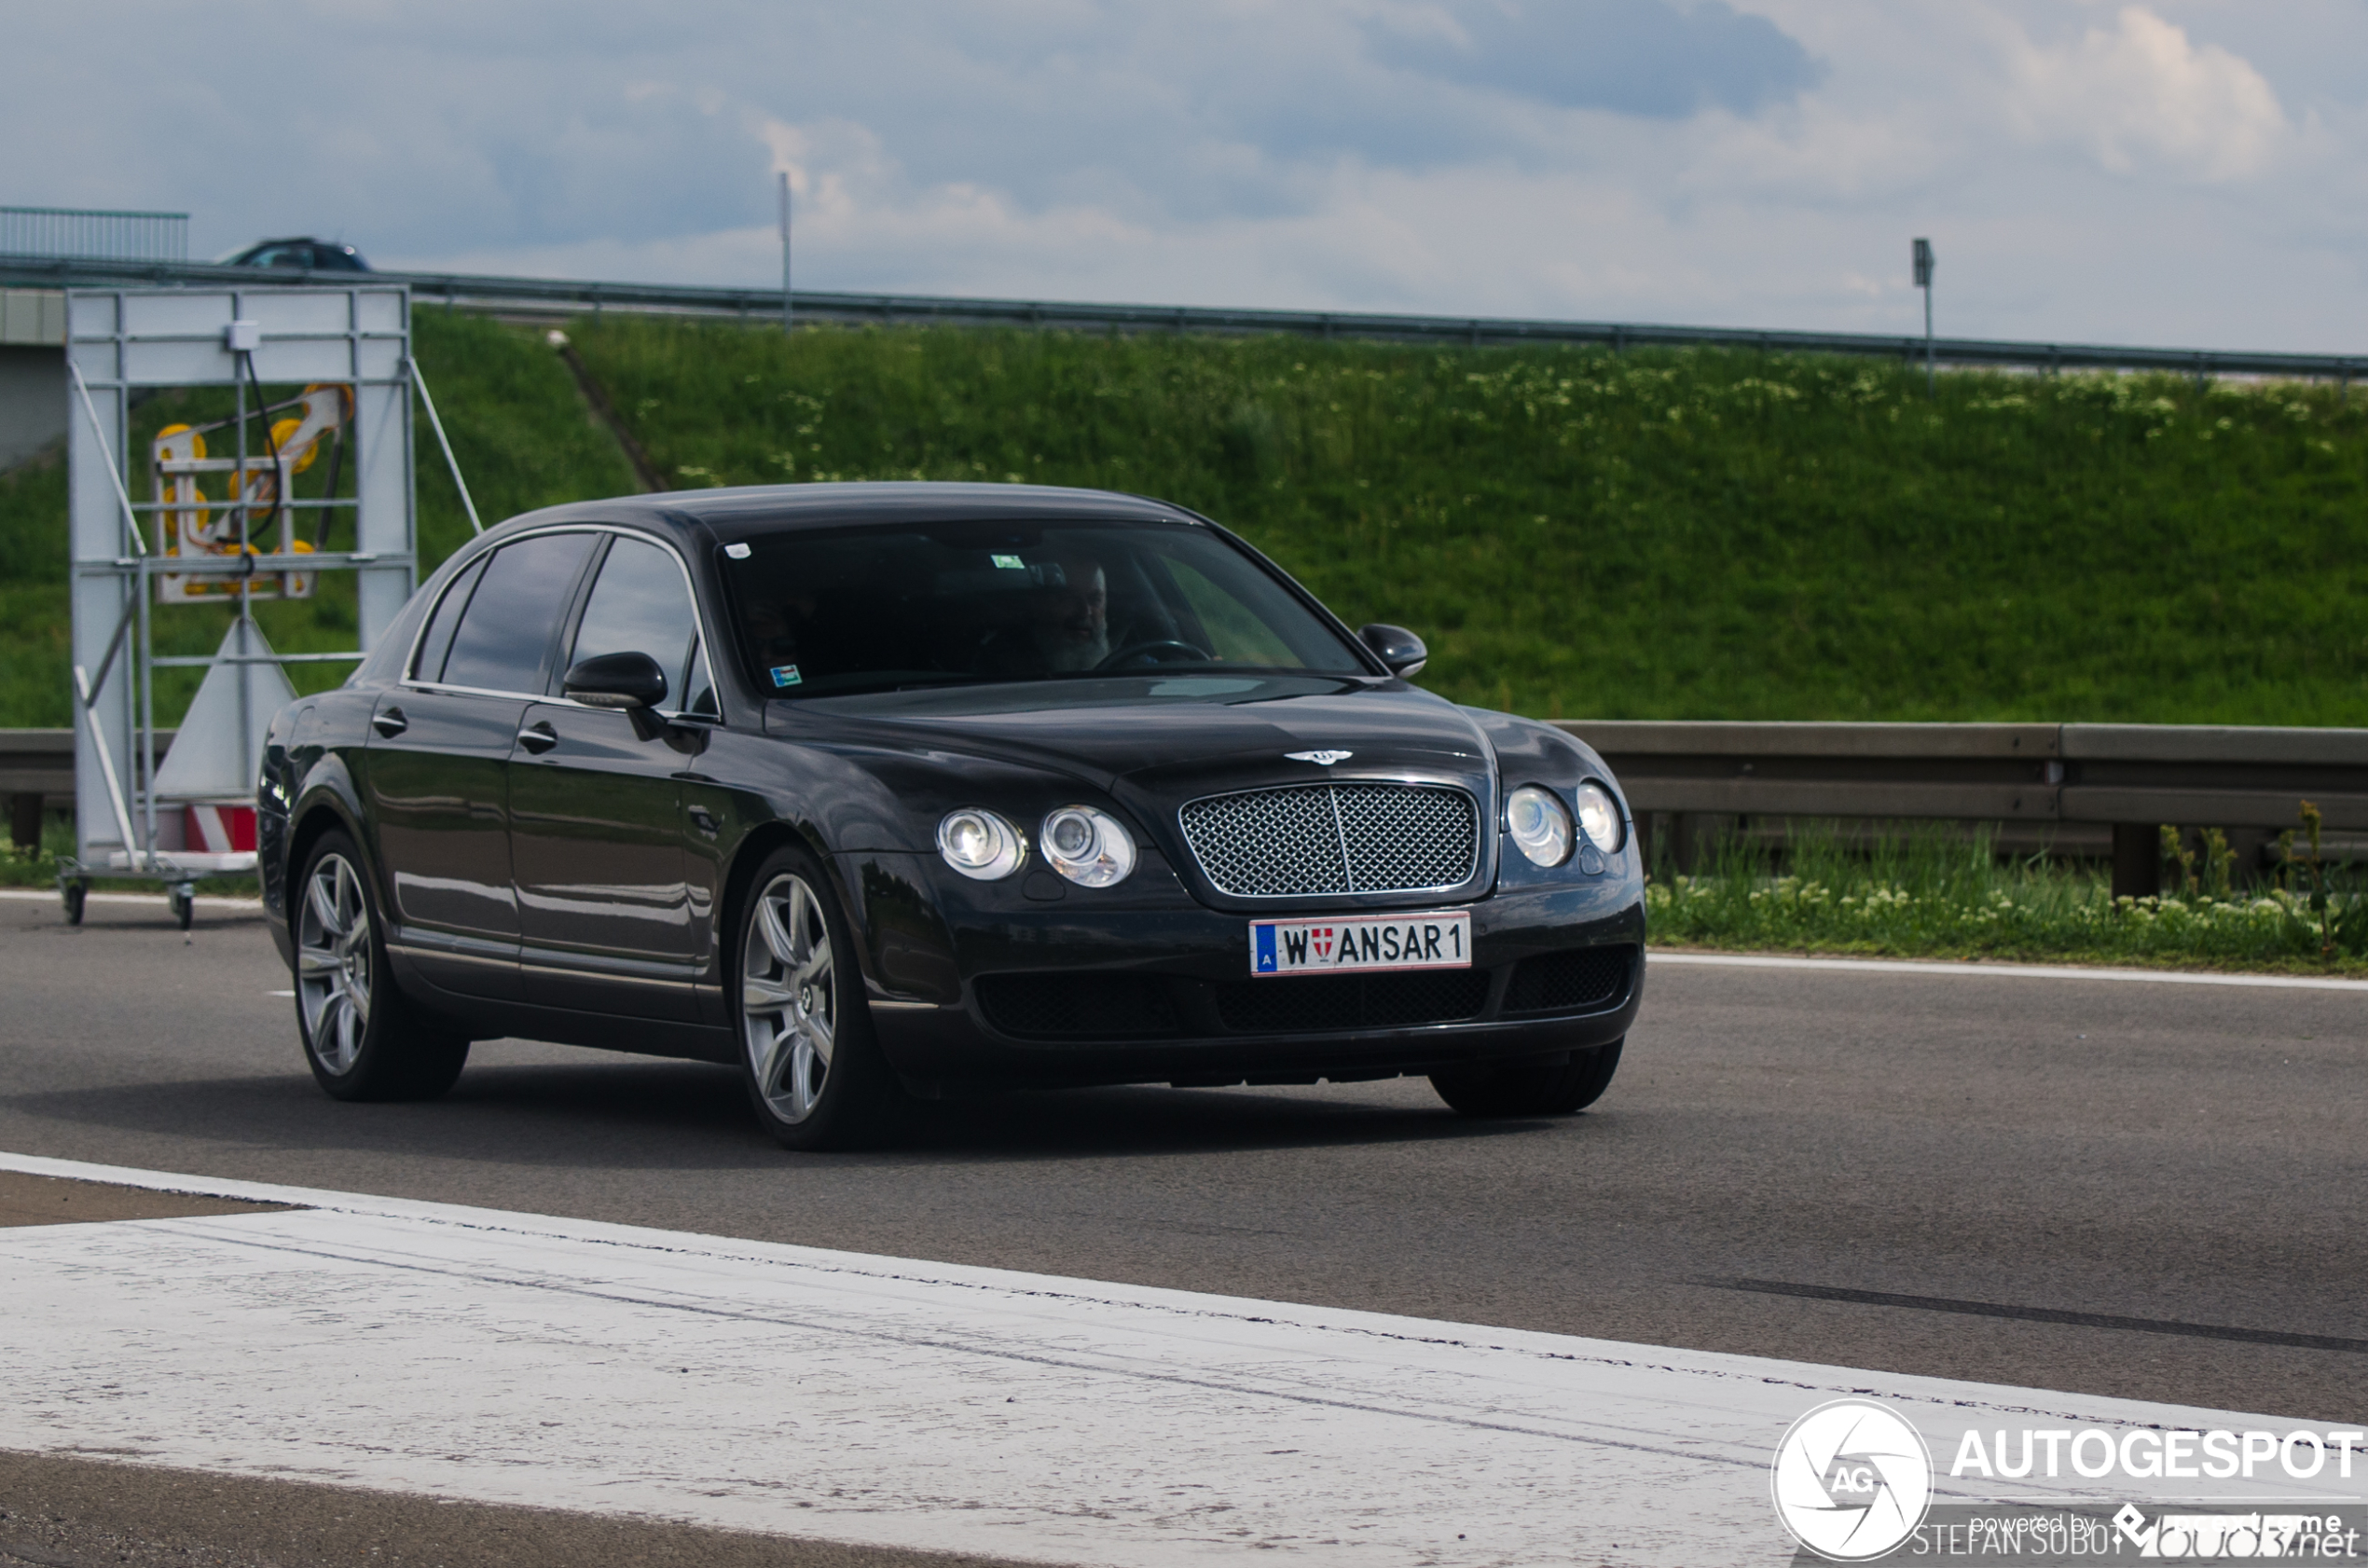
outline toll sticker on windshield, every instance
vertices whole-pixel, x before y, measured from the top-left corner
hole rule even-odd
[[[1026,563],[1020,556],[1001,554],[991,555],[991,560],[994,568],[1001,570],[1026,570]]]
[[[1365,917],[1329,917],[1252,921],[1250,925],[1250,972],[1255,976],[1471,967],[1470,915],[1464,913],[1431,913]]]
[[[771,667],[769,674],[774,686],[779,689],[802,683],[802,678],[798,666],[793,664]]]

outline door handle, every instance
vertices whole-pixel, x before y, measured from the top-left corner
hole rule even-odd
[[[519,730],[516,737],[518,744],[530,752],[539,754],[549,750],[558,743],[558,737],[547,722],[539,722]]]
[[[381,737],[392,738],[407,731],[407,720],[399,708],[391,708],[373,716],[371,725]]]

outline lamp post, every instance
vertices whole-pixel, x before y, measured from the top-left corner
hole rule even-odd
[[[781,337],[789,337],[789,171],[781,171]],[[1923,244],[1919,239],[1916,244]]]
[[[1932,284],[1934,261],[1933,247],[1927,238],[1916,238],[1912,243],[1913,284],[1923,292],[1926,334],[1928,398],[1934,396]]]

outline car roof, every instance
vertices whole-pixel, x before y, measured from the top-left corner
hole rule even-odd
[[[901,481],[803,484],[671,491],[567,504],[521,515],[489,533],[567,522],[638,523],[668,533],[703,530],[723,543],[786,531],[872,524],[888,527],[978,521],[1198,522],[1204,520],[1183,508],[1145,497],[1099,490],[1027,485]]]
[[[355,245],[337,240],[325,240],[313,236],[284,236],[265,239],[244,244],[224,254],[221,264],[227,264],[234,258],[248,255],[277,247],[305,246],[352,256],[359,259],[360,254]]]

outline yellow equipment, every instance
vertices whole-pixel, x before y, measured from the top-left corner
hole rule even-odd
[[[337,444],[351,414],[351,389],[339,383],[315,383],[296,399],[261,410],[263,417],[300,409],[269,424],[266,453],[241,459],[208,457],[205,431],[221,429],[234,421],[225,420],[200,427],[176,423],[161,430],[151,444],[153,497],[164,509],[157,512],[158,547],[165,557],[311,554],[317,546],[298,534],[294,509],[282,502],[293,497],[295,476],[313,466],[324,440]],[[318,580],[316,571],[286,571],[269,574],[167,573],[157,578],[159,603],[206,601],[242,595],[251,598],[310,598]],[[212,504],[199,479],[211,475],[224,475],[225,495],[218,506]],[[276,520],[276,540],[261,538]]]

